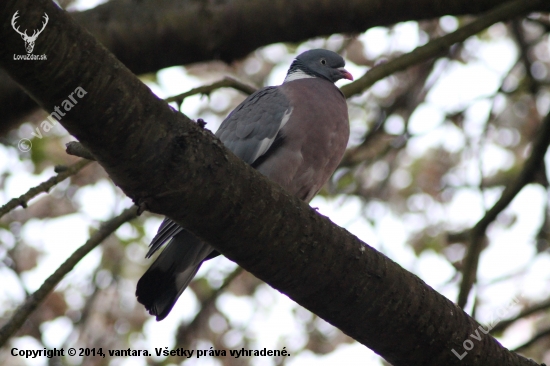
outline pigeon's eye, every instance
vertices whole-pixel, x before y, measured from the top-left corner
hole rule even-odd
[[[325,65],[326,64],[326,60],[325,59],[321,59],[320,63],[321,61],[321,64]]]

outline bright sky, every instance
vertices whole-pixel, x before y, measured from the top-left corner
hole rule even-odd
[[[442,62],[436,67],[444,69],[425,102],[412,116],[409,128],[414,135],[407,148],[412,155],[420,155],[429,148],[443,145],[451,150],[460,147],[463,142],[455,127],[443,123],[444,115],[469,105],[466,122],[468,130],[482,134],[484,122],[491,106],[485,97],[494,94],[506,73],[517,59],[517,49],[508,39],[502,37],[490,43],[472,39],[466,42],[466,49],[477,56],[477,61],[466,64],[455,62]],[[540,300],[547,293],[550,276],[550,256],[546,254],[535,256],[532,240],[543,216],[543,203],[549,198],[540,186],[527,186],[505,212],[518,218],[508,228],[497,222],[488,231],[492,245],[482,254],[479,272],[481,302],[478,312],[481,321],[491,321],[499,309],[506,309],[511,316],[514,308],[508,310],[511,297],[518,296]],[[332,220],[418,275],[431,286],[455,302],[458,288],[448,284],[455,272],[447,260],[429,250],[417,258],[406,242],[407,236],[416,229],[421,216],[399,217],[379,204],[370,205],[367,209],[379,211],[379,223],[375,228],[361,216],[365,204],[355,197],[338,197],[328,200],[318,197],[310,204]],[[32,292],[77,248],[88,239],[88,227],[111,217],[132,204],[129,199],[121,203],[110,182],[102,181],[78,191],[77,198],[81,208],[79,213],[55,219],[33,220],[25,225],[21,234],[26,242],[44,252],[37,267],[23,276],[24,286]],[[255,348],[278,348],[282,339],[291,339],[295,351],[304,345],[303,326],[292,314],[297,304],[265,285],[256,293],[257,305],[228,293],[219,297],[218,306],[230,320],[232,326],[242,327],[256,335]],[[133,348],[170,347],[174,345],[173,334],[182,320],[190,320],[198,310],[198,302],[191,291],[185,291],[165,322],[156,322],[152,316],[145,326],[146,339],[135,339]],[[365,53],[373,58],[393,50],[406,52],[423,43],[414,22],[399,24],[390,35],[385,28],[374,28],[359,37],[365,43]],[[498,197],[498,192],[489,192],[484,198],[474,189],[460,188],[452,201],[443,208],[435,208],[437,217],[467,226],[474,224]],[[0,145],[0,173],[17,172],[7,177],[4,191],[0,193],[0,202],[5,202],[54,175],[50,168],[37,176],[31,174],[29,164],[20,161],[15,150]],[[308,351],[293,355],[288,364],[292,366],[353,365],[381,365],[378,356],[361,344],[344,344],[328,355],[318,356]],[[178,67],[173,67],[158,72],[158,85],[148,85],[161,97],[172,96],[204,83]],[[274,69],[269,79],[269,84],[280,84],[294,55],[287,55],[282,45],[271,45],[261,51],[266,58],[283,63]],[[61,283],[60,288],[85,282],[100,259],[102,249],[96,248]],[[48,347],[60,346],[69,334],[70,322],[66,317],[44,324],[44,341]],[[210,99],[197,96],[186,98],[182,111],[192,118],[205,117],[197,114],[201,106],[210,103],[220,105],[230,102],[223,92],[214,92]],[[16,278],[0,266],[0,277],[4,285],[0,289],[0,298],[16,304],[22,301],[24,294]],[[507,165],[510,158],[504,150],[488,143],[482,150],[485,171],[491,171]],[[529,339],[532,330],[523,322],[505,333],[501,340],[504,346],[513,348]],[[233,270],[236,265],[224,258],[217,258],[202,266],[198,276],[216,277]],[[460,175],[475,186],[479,180],[477,162],[461,167]],[[483,285],[503,276],[521,270],[526,271],[523,276],[502,282],[485,290]],[[13,340],[13,346],[22,348],[41,347],[31,337]],[[161,220],[153,217],[145,225],[148,237],[152,239]],[[186,360],[185,365],[219,365],[217,361],[210,358]],[[356,78],[362,75],[365,69],[348,62],[346,67]],[[144,359],[132,358],[115,364],[120,365],[146,365]],[[298,48],[297,53],[321,46],[321,41],[312,41]],[[451,31],[456,26],[456,19],[446,16],[441,23]],[[256,358],[252,365],[274,365],[270,358]],[[394,132],[403,128],[402,121],[396,120],[386,126]],[[0,238],[8,247],[13,245],[13,238],[0,231]],[[27,360],[27,365],[46,365],[47,359]],[[85,300],[76,293],[70,300],[78,306]],[[502,25],[490,28],[493,35],[502,34]],[[237,344],[240,336],[234,333],[226,342]],[[219,122],[210,117],[208,127],[214,129]],[[372,89],[383,90],[385,81],[380,81]],[[118,233],[123,236],[130,228],[122,227]],[[326,325],[327,335],[334,331],[331,326]],[[331,41],[337,43],[342,40],[336,36]],[[143,255],[147,248],[136,248]]]

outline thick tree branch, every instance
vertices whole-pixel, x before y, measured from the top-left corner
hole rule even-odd
[[[232,154],[209,132],[167,106],[91,36],[51,3],[44,0],[7,0],[0,5],[0,24],[8,24],[16,8],[33,18],[46,12],[54,25],[36,46],[36,53],[48,53],[48,60],[25,65],[13,60],[10,49],[21,42],[11,28],[0,27],[0,43],[6,46],[0,50],[0,63],[47,111],[52,111],[79,88],[87,92],[60,122],[89,149],[119,187],[140,205],[146,205],[150,211],[166,215],[207,241],[223,254],[289,297],[381,355],[394,365],[532,365],[536,364],[508,351],[489,335],[483,336],[461,361],[450,350],[462,351],[463,342],[480,326],[459,308],[415,276],[364,243],[273,183]]]
[[[65,179],[77,173],[92,161],[88,160],[80,160],[61,172],[35,187],[32,188],[24,194],[17,198],[12,199],[0,208],[0,217],[4,216],[7,213],[19,206],[26,208],[29,200],[41,193],[50,191],[49,190],[54,186]]]
[[[0,135],[4,135],[11,129],[23,122],[23,118],[27,116],[38,108],[36,102],[27,94],[19,86],[4,70],[0,69],[0,104],[2,112],[0,119]]]
[[[26,299],[24,303],[18,307],[7,323],[0,328],[0,347],[2,347],[7,341],[23,324],[27,318],[45,299],[66,274],[70,272],[78,262],[110,235],[117,230],[120,226],[136,217],[137,209],[135,206],[126,210],[118,216],[102,224],[97,232],[94,233],[86,243],[79,248],[49,277],[45,281],[39,289]]]
[[[136,74],[155,71],[165,67],[217,59],[228,62],[242,58],[259,47],[278,42],[300,42],[313,37],[326,36],[336,33],[359,33],[375,26],[385,26],[403,21],[429,19],[446,15],[480,14],[507,1],[505,0],[479,0],[475,1],[459,0],[349,0],[344,2],[335,0],[303,0],[298,2],[291,0],[258,0],[254,1],[240,0],[205,2],[173,0],[148,0],[138,3],[110,2],[84,12],[72,14],[79,24],[87,29],[120,60]],[[541,1],[536,7],[540,10],[550,8]]]

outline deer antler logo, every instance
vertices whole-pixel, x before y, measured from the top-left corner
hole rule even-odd
[[[19,31],[19,27],[16,28],[16,20],[18,17],[18,12],[17,10],[12,18],[11,25],[16,32],[20,34],[25,43],[25,47],[28,54],[32,53],[37,38],[47,25],[49,19],[46,13],[44,13],[44,21],[42,24],[42,28],[38,31],[34,29],[32,36],[28,36],[26,33],[27,29],[23,32]]]

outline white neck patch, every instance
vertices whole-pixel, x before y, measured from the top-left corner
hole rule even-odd
[[[283,83],[286,83],[295,80],[309,78],[315,78],[315,76],[312,76],[307,74],[300,70],[296,71],[287,75]]]

